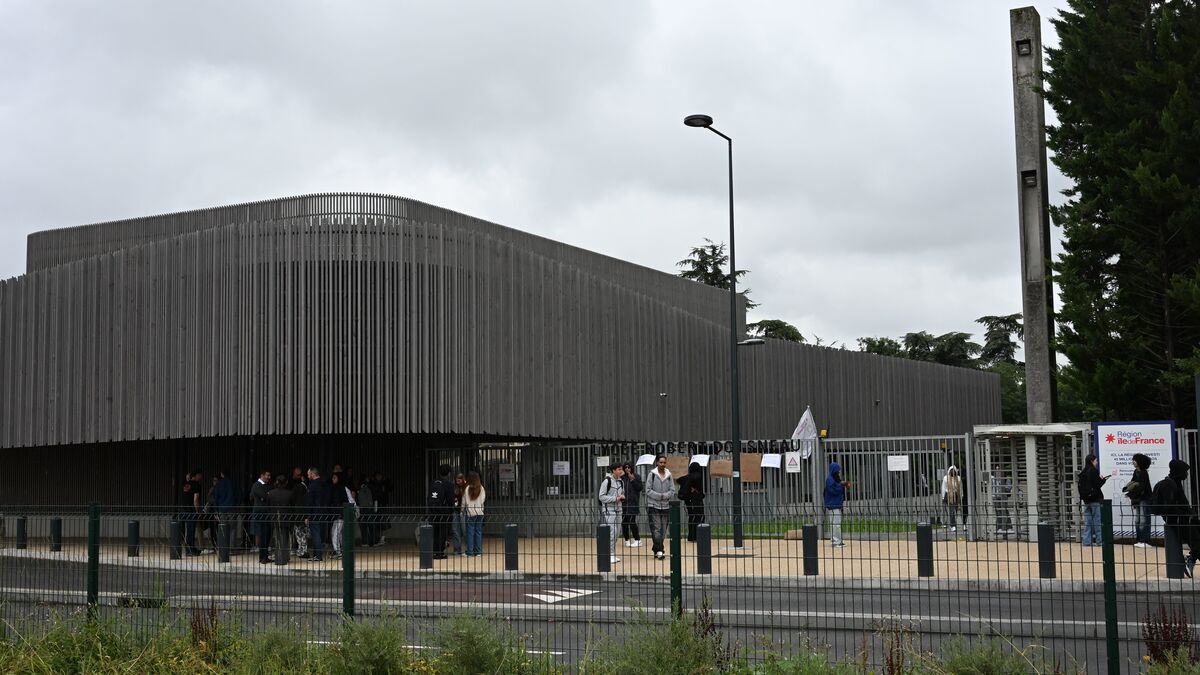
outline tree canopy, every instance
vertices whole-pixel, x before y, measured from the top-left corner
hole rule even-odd
[[[796,327],[784,321],[775,319],[767,319],[747,324],[748,333],[754,337],[776,339],[802,343],[807,341]]]
[[[1049,50],[1045,97],[1057,114],[1058,124],[1047,129],[1055,164],[1072,183],[1065,202],[1052,210],[1054,222],[1063,229],[1064,252],[1054,266],[1061,295],[1058,346],[1071,362],[1071,370],[1062,375],[1081,405],[1105,419],[1171,419],[1195,425],[1193,377],[1200,367],[1200,75],[1200,10],[1195,2],[1113,2],[1105,0],[1073,0],[1053,23],[1061,46]]]

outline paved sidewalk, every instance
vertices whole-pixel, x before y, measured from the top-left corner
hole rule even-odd
[[[970,542],[962,540],[934,542],[935,579],[1016,581],[1038,579],[1037,545],[1026,542]],[[232,555],[228,564],[219,563],[215,554],[171,560],[163,540],[144,541],[138,558],[127,557],[124,541],[106,540],[101,549],[102,564],[165,570],[223,570],[248,574],[277,575],[339,572],[342,562],[328,559],[318,564],[295,558],[286,566],[258,564],[256,552]],[[834,548],[826,541],[819,542],[819,576],[846,579],[918,579],[916,543],[908,540],[848,540],[846,548]],[[755,538],[744,551],[732,550],[730,540],[713,541],[712,574],[717,577],[803,577],[802,541]],[[519,540],[519,572],[523,574],[586,575],[598,573],[594,539],[586,538],[537,538]],[[420,570],[418,553],[412,543],[355,550],[356,572],[367,576],[392,573],[432,573]],[[1115,546],[1116,577],[1118,581],[1165,580],[1164,550],[1158,547]],[[1057,578],[1064,581],[1101,581],[1103,577],[1102,548],[1069,543],[1056,544]],[[503,540],[486,539],[483,556],[470,558],[451,555],[446,560],[435,560],[432,572],[471,576],[504,571]],[[609,570],[616,575],[669,576],[669,560],[655,560],[647,539],[641,548],[627,548],[618,543],[618,561]],[[81,542],[69,541],[62,552],[50,553],[44,544],[24,550],[0,549],[0,573],[16,559],[60,560],[86,563],[86,546]],[[697,575],[695,544],[683,543],[683,575]]]

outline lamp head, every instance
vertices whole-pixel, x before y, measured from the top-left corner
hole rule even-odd
[[[710,127],[713,123],[713,119],[711,116],[700,114],[686,116],[684,124],[691,127],[701,127],[705,128]]]

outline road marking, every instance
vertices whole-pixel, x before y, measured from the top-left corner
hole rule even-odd
[[[548,590],[541,594],[529,593],[524,595],[551,604],[568,600],[587,596],[600,593],[595,590],[583,590],[568,588],[561,590]]]

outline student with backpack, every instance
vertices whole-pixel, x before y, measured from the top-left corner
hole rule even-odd
[[[610,548],[610,563],[620,562],[620,558],[616,554],[616,543],[619,537],[622,511],[622,503],[625,499],[623,488],[623,467],[619,464],[614,464],[610,469],[610,474],[606,475],[601,482],[598,497],[601,514],[601,525],[609,526]]]
[[[1101,503],[1104,499],[1102,489],[1108,478],[1117,475],[1115,469],[1110,476],[1101,477],[1098,467],[1098,457],[1094,454],[1088,454],[1085,459],[1086,464],[1078,477],[1078,488],[1080,498],[1084,505],[1084,529],[1082,535],[1082,546],[1102,546],[1101,525]]]
[[[1186,462],[1176,459],[1168,463],[1169,472],[1168,476],[1155,485],[1151,499],[1151,513],[1163,517],[1165,526],[1174,534],[1179,546],[1179,556],[1183,557],[1182,549],[1184,544],[1188,545],[1189,553],[1185,559],[1185,573],[1188,578],[1192,578],[1200,546],[1200,521],[1195,511],[1189,504],[1183,484],[1187,480],[1190,467]]]

